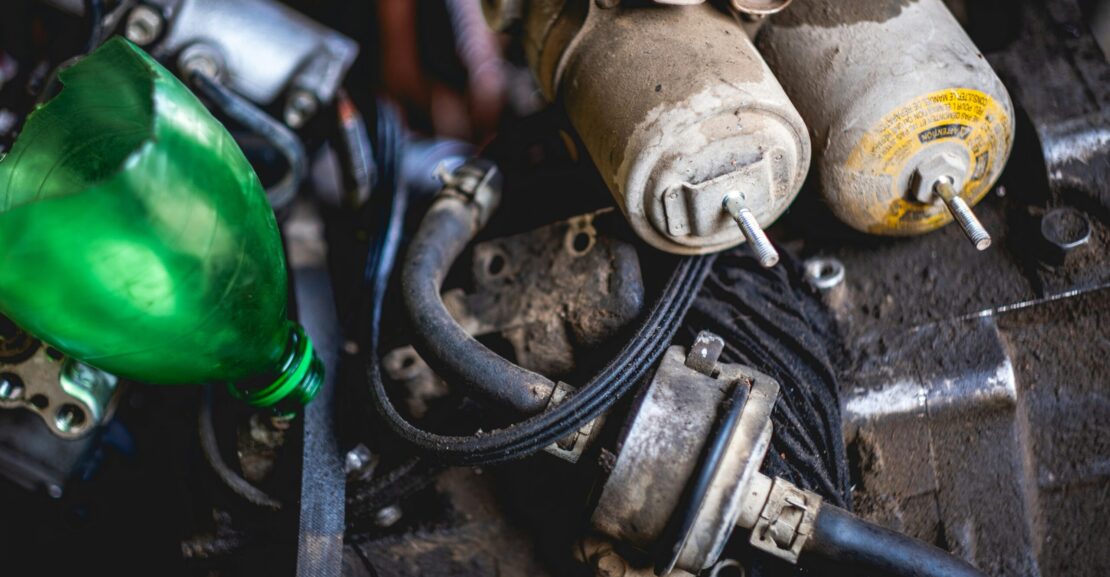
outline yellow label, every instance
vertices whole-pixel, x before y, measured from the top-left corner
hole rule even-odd
[[[964,147],[971,161],[961,195],[972,204],[980,200],[1000,173],[1003,162],[1008,153],[1012,136],[1010,119],[1005,108],[987,94],[973,89],[959,88],[934,92],[907,103],[889,114],[864,136],[847,161],[847,168],[875,176],[890,176],[890,195],[880,195],[872,210],[876,224],[873,231],[882,233],[921,232],[935,228],[948,219],[943,208],[936,205],[925,205],[906,198],[906,164],[925,148],[935,144],[955,142]]]

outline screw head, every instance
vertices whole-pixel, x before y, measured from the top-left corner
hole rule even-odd
[[[0,400],[7,401],[14,401],[19,400],[23,396],[25,389],[23,382],[18,376],[11,373],[0,373]]]
[[[147,46],[153,43],[162,35],[165,25],[165,20],[157,10],[147,5],[140,5],[132,9],[127,18],[124,31],[125,38],[140,46]]]
[[[318,112],[319,104],[315,96],[310,92],[303,90],[296,90],[289,96],[284,113],[284,119],[286,124],[295,130],[301,128]]]
[[[65,404],[59,408],[55,416],[54,421],[57,429],[63,433],[69,433],[78,431],[82,428],[86,420],[84,411],[72,404]]]

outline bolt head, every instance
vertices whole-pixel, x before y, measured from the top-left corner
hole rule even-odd
[[[1042,259],[1048,264],[1056,266],[1066,264],[1069,256],[1089,244],[1092,233],[1092,226],[1089,218],[1083,213],[1071,207],[1063,207],[1051,210],[1043,216],[1040,227],[1045,249]]]
[[[203,43],[196,43],[183,50],[178,60],[180,70],[183,77],[187,79],[194,73],[201,74],[212,79],[220,79],[223,71],[223,58],[218,49]]]
[[[595,561],[595,575],[598,577],[624,577],[628,570],[628,566],[622,557],[612,551],[606,551],[598,556]]]
[[[0,400],[7,401],[16,401],[22,398],[25,389],[23,384],[19,377],[10,373],[0,373]]]
[[[147,46],[153,43],[162,35],[165,25],[165,20],[159,12],[150,6],[138,5],[129,14],[125,25],[124,34],[127,39],[140,46]]]
[[[317,112],[319,107],[319,103],[314,94],[304,90],[296,90],[289,95],[284,114],[284,119],[286,124],[293,129],[298,129],[303,127]]]

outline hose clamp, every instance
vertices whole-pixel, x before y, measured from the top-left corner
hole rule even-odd
[[[484,227],[500,203],[502,180],[501,174],[495,163],[485,159],[471,158],[450,172],[442,162],[436,169],[436,176],[444,184],[439,194],[439,199],[454,198],[477,209],[477,228]]]
[[[815,521],[822,502],[821,496],[809,491],[805,491],[779,478],[774,478],[769,495],[761,511],[751,534],[750,542],[753,547],[795,564],[806,542],[812,533]]]

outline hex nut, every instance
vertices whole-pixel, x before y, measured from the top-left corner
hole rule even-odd
[[[954,188],[958,191],[962,189],[965,183],[965,176],[969,167],[968,160],[962,156],[947,152],[931,155],[917,166],[911,178],[909,191],[907,196],[911,199],[924,204],[932,204],[937,197],[933,189],[935,183],[942,178],[946,177],[951,179]]]

